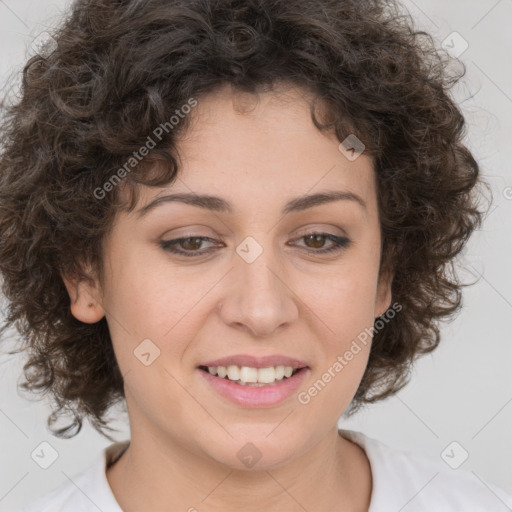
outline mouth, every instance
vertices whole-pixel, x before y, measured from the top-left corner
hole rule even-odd
[[[276,406],[291,398],[304,380],[311,371],[308,366],[298,367],[279,365],[274,367],[268,366],[259,368],[234,365],[222,366],[201,365],[196,369],[201,377],[201,381],[207,385],[208,393],[212,392],[223,400],[244,408],[260,408]]]
[[[308,367],[296,367],[280,365],[261,368],[234,365],[224,366],[210,366],[200,365],[199,369],[213,376],[236,384],[241,386],[254,387],[274,386],[293,377],[298,373],[306,369]]]

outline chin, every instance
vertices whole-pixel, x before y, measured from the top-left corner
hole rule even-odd
[[[232,469],[243,470],[269,470],[287,464],[302,452],[299,440],[292,438],[285,432],[279,434],[276,428],[277,423],[270,428],[266,428],[251,426],[245,432],[240,427],[238,435],[229,438],[226,434],[224,442],[215,444],[215,451],[209,451],[209,455],[218,463],[222,464]],[[274,429],[276,429],[274,433],[268,434]]]

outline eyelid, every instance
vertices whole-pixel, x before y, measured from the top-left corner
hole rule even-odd
[[[315,233],[320,234],[326,234],[334,236],[343,237],[348,237],[348,233],[340,227],[329,224],[317,225],[308,224],[304,227],[300,227],[295,230],[293,236],[298,237],[307,235]],[[338,232],[332,232],[333,230]]]

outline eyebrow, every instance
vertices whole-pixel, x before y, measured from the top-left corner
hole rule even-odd
[[[149,211],[154,209],[159,205],[169,202],[179,202],[216,212],[233,214],[233,206],[227,201],[219,197],[210,195],[199,195],[191,193],[176,193],[158,197],[137,211],[139,217],[146,215]],[[292,199],[287,202],[282,211],[283,215],[293,212],[302,211],[320,205],[331,202],[343,200],[352,201],[366,210],[366,204],[362,198],[354,193],[346,191],[327,191],[311,195],[303,196]]]

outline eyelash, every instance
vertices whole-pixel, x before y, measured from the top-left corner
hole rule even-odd
[[[189,240],[193,240],[214,241],[210,237],[191,236],[165,241],[161,241],[160,244],[163,249],[172,253],[187,257],[197,257],[209,253],[209,250],[203,251],[185,251],[174,248],[176,246],[182,241]],[[320,236],[326,238],[334,243],[334,245],[327,249],[322,249],[318,250],[312,249],[307,249],[308,252],[315,254],[324,254],[343,250],[349,246],[352,241],[345,237],[340,237],[327,233],[312,232],[302,236],[298,240],[311,236]]]

